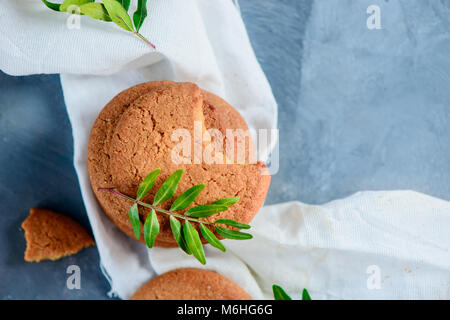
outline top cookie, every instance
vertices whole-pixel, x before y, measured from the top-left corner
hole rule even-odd
[[[226,136],[226,129],[235,129],[248,130],[246,123],[238,112],[221,99],[211,93],[201,90],[194,84],[163,81],[145,83],[126,90],[115,97],[102,111],[95,122],[90,135],[88,155],[88,168],[93,190],[106,215],[123,231],[134,238],[133,231],[127,215],[131,202],[105,192],[98,191],[99,188],[116,188],[121,192],[134,197],[139,184],[148,173],[157,168],[161,168],[161,172],[152,190],[142,201],[150,202],[162,183],[171,174],[178,169],[184,169],[184,174],[172,200],[194,185],[203,183],[207,186],[191,206],[210,203],[221,198],[237,196],[241,199],[226,211],[209,217],[211,221],[221,218],[233,219],[245,223],[250,222],[263,202],[269,186],[270,180],[265,164],[260,162],[252,164],[248,163],[250,157],[246,155],[244,163],[235,164],[215,164],[203,159],[196,158],[196,148],[203,150],[217,138],[209,133],[212,128]],[[173,238],[167,215],[158,214],[160,229],[156,242],[156,246],[169,247],[178,246]],[[173,156],[175,150],[181,143],[179,132],[187,133],[193,138],[188,140],[192,154],[179,153],[185,158],[181,164],[180,159]],[[253,152],[252,140],[247,136],[246,150]],[[142,222],[149,212],[140,207]],[[171,200],[161,204],[162,208],[168,209],[171,204]],[[195,138],[200,131],[200,140]],[[224,156],[217,152],[219,158]]]

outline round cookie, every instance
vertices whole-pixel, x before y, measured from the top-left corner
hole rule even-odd
[[[251,300],[251,298],[244,290],[231,280],[215,272],[206,270],[189,268],[177,269],[163,274],[149,281],[138,289],[130,299],[133,300]]]
[[[194,121],[203,122],[203,132],[210,128],[215,128],[224,133],[226,129],[238,129],[247,130],[247,125],[238,112],[224,101],[211,93],[201,90],[193,84],[163,81],[145,83],[126,90],[115,97],[100,113],[91,131],[88,154],[88,167],[92,188],[105,214],[124,232],[134,238],[133,231],[127,215],[131,202],[108,193],[99,191],[98,189],[115,187],[121,192],[135,197],[138,185],[149,172],[157,168],[162,168],[161,173],[151,191],[143,200],[150,202],[164,180],[177,169],[184,169],[184,175],[173,198],[160,206],[168,210],[172,201],[184,191],[196,184],[205,183],[205,188],[193,205],[206,204],[224,197],[239,196],[241,200],[224,212],[211,216],[209,220],[224,218],[232,219],[246,223],[250,222],[263,202],[270,183],[270,175],[260,174],[267,169],[264,163],[248,164],[175,164],[170,157],[170,151],[176,143],[171,140],[172,130],[182,128],[192,132]],[[158,214],[160,231],[155,244],[162,247],[177,247],[172,235],[168,218],[165,214]],[[149,212],[140,207],[141,218],[143,222]]]

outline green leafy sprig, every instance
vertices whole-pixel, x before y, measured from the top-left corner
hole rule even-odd
[[[102,4],[93,0],[66,0],[62,3],[53,3],[46,0],[41,1],[49,8],[55,11],[64,12],[68,12],[70,6],[78,6],[81,15],[86,15],[94,19],[108,22],[112,21],[117,25],[125,30],[134,34],[154,49],[156,49],[153,43],[152,43],[142,35],[139,31],[147,15],[147,0],[137,0],[137,10],[133,13],[133,18],[132,20],[128,14],[128,10],[130,6],[130,0],[101,0]]]
[[[284,290],[281,286],[277,285],[273,285],[272,288],[275,301],[276,300],[292,300],[292,299]],[[302,294],[302,300],[312,300],[306,288],[304,288]]]
[[[161,170],[157,169],[148,174],[138,187],[136,199],[121,193],[114,188],[100,188],[99,191],[106,191],[126,199],[133,203],[129,211],[129,217],[136,239],[140,238],[142,225],[139,213],[138,206],[151,209],[144,223],[144,239],[149,249],[153,247],[160,228],[156,212],[169,215],[171,229],[174,238],[181,249],[188,254],[193,256],[203,264],[207,264],[201,239],[198,230],[191,224],[195,223],[199,224],[200,233],[206,241],[216,248],[224,252],[227,250],[210,228],[214,229],[217,234],[229,239],[244,240],[253,238],[251,234],[238,231],[231,228],[250,229],[249,225],[230,219],[218,219],[213,222],[209,222],[202,219],[227,210],[232,205],[239,201],[239,197],[231,197],[218,200],[210,204],[194,206],[190,208],[183,214],[175,212],[188,208],[199,195],[206,186],[203,184],[195,185],[184,192],[174,200],[169,210],[161,208],[158,205],[172,198],[183,175],[183,170],[177,170],[165,180],[155,195],[152,204],[141,201],[152,188]],[[179,221],[184,221],[184,225]]]

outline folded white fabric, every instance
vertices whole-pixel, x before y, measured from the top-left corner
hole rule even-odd
[[[366,192],[321,206],[309,206],[296,202],[264,207],[252,223],[253,240],[242,242],[225,240],[228,252],[224,254],[208,246],[206,250],[208,264],[203,266],[177,249],[154,249],[150,251],[143,245],[123,235],[102,213],[91,190],[87,170],[87,148],[89,131],[100,110],[118,92],[140,82],[155,80],[191,81],[221,96],[239,110],[253,129],[271,129],[277,126],[277,107],[266,79],[254,56],[239,12],[231,1],[191,0],[149,1],[149,16],[141,30],[159,48],[156,53],[138,39],[112,25],[82,17],[80,30],[68,30],[66,26],[67,15],[52,12],[35,0],[18,0],[5,2],[0,9],[3,29],[0,35],[0,68],[9,74],[60,73],[66,103],[74,137],[74,162],[85,204],[96,240],[103,268],[111,283],[113,294],[126,299],[142,284],[155,275],[178,267],[191,266],[215,270],[237,282],[255,298],[271,298],[271,284],[281,284],[296,299],[303,287],[307,287],[314,299],[329,298],[359,299],[376,298],[450,298],[450,239],[448,231],[450,224],[450,203],[413,192]],[[311,24],[310,41],[314,40],[314,33],[321,25]],[[309,55],[315,47],[309,46]]]
[[[252,222],[253,239],[245,241],[245,245],[234,240],[226,240],[225,245],[231,252],[209,255],[207,268],[216,270],[234,280],[242,286],[255,298],[273,298],[271,288],[274,283],[282,286],[295,299],[301,299],[301,289],[307,288],[314,299],[450,299],[450,257],[449,253],[450,235],[448,228],[450,221],[450,203],[411,191],[392,191],[388,192],[362,192],[342,200],[337,200],[321,206],[313,206],[295,202],[263,207]],[[154,267],[159,274],[175,267],[198,266],[197,262],[175,249],[168,250],[158,249],[151,252],[152,261],[159,261]]]

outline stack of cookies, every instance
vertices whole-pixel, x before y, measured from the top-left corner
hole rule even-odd
[[[239,197],[239,201],[228,209],[205,219],[213,221],[222,218],[231,219],[248,224],[253,218],[263,203],[270,183],[270,177],[265,163],[253,161],[255,157],[253,143],[249,135],[245,134],[244,157],[241,156],[242,150],[238,150],[239,142],[228,132],[248,132],[248,128],[244,120],[237,111],[222,99],[209,92],[202,90],[192,83],[178,83],[166,81],[144,83],[125,90],[112,99],[100,113],[94,124],[90,135],[88,155],[88,168],[92,188],[104,212],[114,224],[129,236],[134,238],[134,232],[128,216],[130,201],[106,192],[100,192],[100,188],[114,188],[123,194],[135,197],[139,185],[149,172],[159,168],[161,172],[156,181],[153,189],[141,200],[150,204],[161,184],[176,170],[183,169],[184,174],[173,197],[174,200],[184,191],[195,185],[206,184],[205,189],[186,210],[193,206],[208,204],[218,199],[229,197]],[[212,272],[193,270],[177,271],[150,281],[151,285],[145,285],[136,293],[135,298],[190,298],[187,291],[175,297],[168,291],[155,293],[155,284],[161,281],[184,282],[188,273],[201,274],[199,283],[203,283],[205,277],[214,282],[222,277]],[[155,242],[156,246],[169,248],[179,246],[172,234],[168,216],[164,214],[157,214],[160,230]],[[139,207],[140,220],[145,221],[149,211]],[[192,294],[192,298],[212,298],[210,294],[204,294]],[[164,209],[170,209],[171,199],[159,205]],[[240,291],[236,298],[248,297]],[[212,144],[221,145],[222,148],[209,148]],[[207,156],[205,150],[209,150],[213,160]],[[225,292],[219,295],[232,298]],[[145,238],[141,234],[140,241]]]

